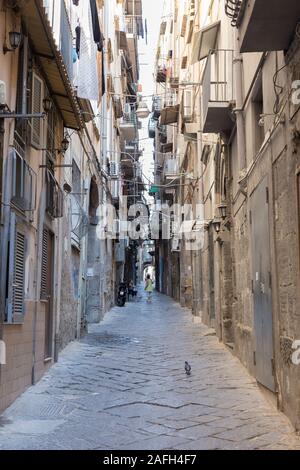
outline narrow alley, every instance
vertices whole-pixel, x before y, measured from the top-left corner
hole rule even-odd
[[[266,399],[239,360],[232,356],[207,327],[193,321],[189,312],[167,297],[156,293],[151,304],[147,304],[141,289],[137,301],[128,303],[125,308],[114,307],[101,324],[90,326],[88,335],[79,342],[72,342],[61,355],[60,360],[38,384],[25,392],[0,418],[0,449],[119,449],[183,449],[187,450],[216,449],[300,449],[300,443],[286,417],[275,409]],[[187,376],[184,369],[185,359],[193,366],[191,375]]]

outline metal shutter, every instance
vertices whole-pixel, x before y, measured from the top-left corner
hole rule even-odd
[[[34,73],[32,75],[32,86],[31,107],[32,113],[37,114],[41,113],[42,111],[43,87],[43,83],[41,79]],[[38,148],[41,146],[42,134],[42,126],[43,120],[39,118],[33,118],[31,121],[31,145]]]

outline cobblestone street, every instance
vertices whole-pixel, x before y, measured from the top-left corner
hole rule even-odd
[[[59,361],[39,383],[24,393],[0,418],[0,449],[154,449],[300,449],[300,440],[295,435],[286,418],[269,403],[238,360],[234,358],[207,328],[199,324],[193,323],[191,314],[165,296],[155,294],[152,304],[147,304],[144,298],[126,304],[125,308],[114,308],[100,325],[91,325],[89,333],[82,341],[70,344],[60,356]],[[192,367],[192,376],[185,375],[184,364],[187,359]]]

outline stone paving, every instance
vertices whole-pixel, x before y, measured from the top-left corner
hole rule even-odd
[[[125,308],[113,308],[101,324],[90,326],[88,335],[80,342],[71,343],[61,354],[59,361],[39,383],[25,392],[0,418],[0,449],[75,449],[148,450],[169,449],[190,450],[213,449],[300,449],[300,442],[285,416],[277,411],[265,398],[254,381],[244,368],[205,326],[193,322],[192,314],[168,298],[155,293],[152,304],[147,304],[142,296],[135,302],[128,303]],[[185,359],[192,365],[192,374],[187,376],[184,370]]]

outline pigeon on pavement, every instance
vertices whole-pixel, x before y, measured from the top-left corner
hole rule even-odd
[[[185,371],[187,375],[191,375],[191,368],[190,364],[186,361],[185,362]]]

